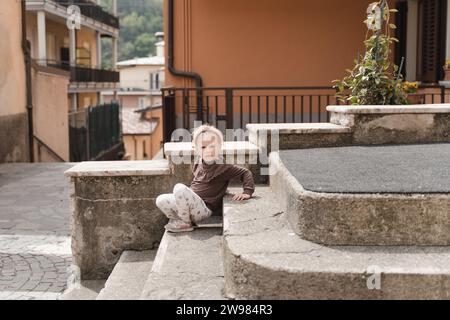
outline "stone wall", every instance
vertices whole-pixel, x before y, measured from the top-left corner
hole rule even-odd
[[[446,142],[450,142],[450,105],[440,104],[442,105],[400,106],[371,106],[365,107],[331,106],[327,108],[331,113],[331,123],[339,125],[347,126],[352,129],[353,135],[352,144],[357,145],[407,144],[416,143],[425,143]]]
[[[29,162],[28,149],[28,117],[26,112],[16,114],[0,116],[0,163],[21,162]]]
[[[167,219],[155,205],[155,199],[160,194],[170,192],[174,186],[176,176],[170,170],[166,160],[140,162],[87,162],[79,164],[65,173],[70,177],[71,189],[72,231],[72,251],[75,265],[80,269],[82,280],[106,279],[124,250],[149,250],[157,247],[162,237]],[[96,165],[99,170],[95,170]]]

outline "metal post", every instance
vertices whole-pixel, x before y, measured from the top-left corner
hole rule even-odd
[[[86,153],[87,159],[85,160],[89,161],[90,159],[90,119],[90,115],[91,107],[85,109],[86,127]]]
[[[233,127],[233,89],[229,88],[228,87],[225,91],[226,103],[226,128],[228,129],[232,129]]]

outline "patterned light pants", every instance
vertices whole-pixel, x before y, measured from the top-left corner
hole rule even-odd
[[[212,212],[206,205],[204,201],[194,192],[188,187],[183,184],[176,184],[172,194],[163,194],[158,196],[156,200],[156,206],[170,219],[181,220],[187,223],[197,223],[211,216]]]

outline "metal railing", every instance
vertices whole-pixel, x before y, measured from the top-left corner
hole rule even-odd
[[[245,129],[247,124],[252,123],[300,123],[329,122],[330,116],[326,109],[327,106],[344,104],[336,98],[336,90],[332,87],[224,87],[190,88],[162,88],[164,120],[164,142],[170,141],[172,133],[176,128],[184,128],[190,130],[194,128],[195,121],[212,124],[222,131],[232,128],[238,129]],[[449,101],[448,89],[441,86],[422,86],[418,94],[410,95],[419,101],[410,103],[444,103]]]
[[[75,112],[69,114],[69,131],[70,161],[75,162],[86,161],[95,159],[101,154],[110,150],[122,142],[122,138],[120,120],[120,106],[116,103],[112,103],[88,108]]]
[[[164,113],[164,141],[170,141],[171,133],[177,128],[193,129],[195,120],[212,124],[223,131],[229,128],[240,128],[244,129],[248,123],[276,123],[329,122],[329,115],[325,108],[331,104],[339,104],[335,96],[336,92],[332,87],[235,87],[231,88],[216,87],[212,88],[162,88]]]
[[[73,82],[87,82],[106,83],[104,82],[116,83],[120,82],[120,73],[115,71],[103,69],[99,69],[82,66],[71,66],[68,62],[64,62],[53,60],[35,60],[38,64],[61,69],[65,70],[70,72],[70,80]]]
[[[119,18],[111,14],[105,10],[100,6],[92,1],[88,0],[53,0],[56,2],[66,7],[73,5],[77,5],[80,9],[81,14],[85,16],[115,28],[118,29],[120,28]]]

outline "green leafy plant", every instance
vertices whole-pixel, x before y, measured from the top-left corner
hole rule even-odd
[[[372,3],[369,7],[368,14],[368,19],[364,21],[368,27],[368,31],[364,42],[366,49],[365,55],[357,57],[353,70],[347,70],[349,74],[342,80],[334,80],[337,98],[344,103],[348,101],[351,105],[396,105],[407,104],[407,93],[403,85],[403,78],[397,66],[391,62],[391,45],[398,40],[390,35],[390,31],[397,28],[394,24],[390,23],[390,14],[398,11],[394,9],[389,9],[387,2],[384,0]],[[345,93],[349,91],[349,95]]]

